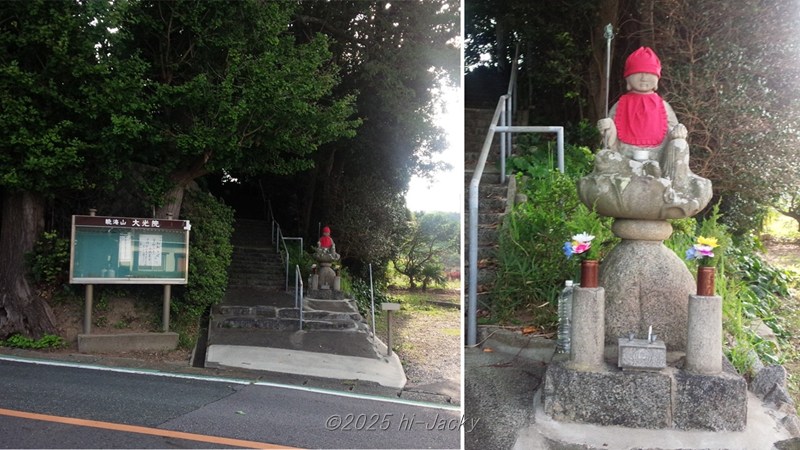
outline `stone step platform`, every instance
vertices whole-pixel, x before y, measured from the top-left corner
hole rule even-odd
[[[211,329],[231,328],[281,330],[298,330],[300,326],[300,311],[296,308],[277,308],[270,306],[251,306],[221,305],[214,308],[214,312],[210,325]],[[368,328],[358,311],[337,312],[314,310],[308,310],[303,312],[303,330],[335,330],[368,333]]]
[[[285,283],[267,279],[238,278],[234,277],[229,280],[229,287],[252,288],[256,288],[277,291],[281,291],[285,288]]]
[[[227,306],[259,306],[286,307],[295,307],[295,299],[293,293],[287,293],[283,291],[283,284],[279,289],[271,289],[266,287],[256,286],[229,286],[226,291],[221,303],[216,307]]]
[[[240,270],[232,269],[229,272],[229,280],[238,279],[247,279],[252,278],[261,280],[265,279],[269,279],[273,281],[285,283],[285,276],[284,271],[265,268],[260,269],[255,267],[248,267],[250,268]]]

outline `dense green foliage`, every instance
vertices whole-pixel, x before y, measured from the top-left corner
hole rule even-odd
[[[153,112],[146,117],[147,134],[130,160],[131,168],[147,168],[143,184],[147,189],[150,204],[162,205],[176,199],[164,198],[173,189],[181,189],[202,175],[224,170],[237,176],[249,174],[288,174],[312,167],[310,156],[323,143],[343,137],[352,137],[359,121],[350,119],[354,98],[348,92],[337,97],[331,96],[332,89],[339,83],[338,67],[329,63],[331,56],[326,37],[317,34],[299,42],[287,28],[297,4],[287,2],[264,2],[252,0],[233,2],[199,2],[174,0],[130,2],[125,6],[121,28],[130,38],[117,50],[140,57],[146,68],[141,84],[147,87],[139,94]]]
[[[57,233],[53,231],[44,232],[34,247],[33,251],[27,255],[27,262],[28,270],[34,282],[38,284],[47,284],[55,286],[61,286],[67,282],[69,274],[69,267],[70,253],[69,240],[64,238],[59,237]]]
[[[363,280],[360,278],[348,278],[348,281],[343,288],[355,301],[362,316],[368,320],[371,320],[372,302],[374,297],[375,312],[376,316],[381,315],[381,303],[394,301],[387,293],[385,285],[381,283],[375,283],[374,279],[372,289],[370,289],[369,279]]]
[[[322,146],[315,156],[315,167],[295,178],[294,186],[303,186],[297,219],[301,234],[311,238],[319,222],[330,225],[336,234],[337,249],[343,256],[343,262],[353,273],[362,277],[366,275],[366,264],[371,263],[377,275],[396,252],[400,243],[398,238],[407,222],[404,196],[412,174],[424,174],[437,165],[431,161],[433,156],[444,148],[443,130],[434,124],[435,101],[441,94],[441,85],[456,86],[459,72],[459,2],[452,0],[377,2],[351,0],[331,2],[312,1],[300,3],[293,29],[299,38],[323,33],[328,36],[334,62],[342,69],[342,81],[333,91],[338,95],[357,91],[356,115],[364,120],[353,140],[337,140]]]
[[[723,298],[723,326],[726,336],[724,349],[729,359],[741,373],[749,373],[756,355],[765,363],[779,364],[794,351],[789,344],[790,333],[783,318],[776,314],[782,303],[781,298],[788,298],[791,278],[788,273],[771,267],[757,254],[758,244],[752,237],[734,238],[727,226],[720,222],[719,207],[715,207],[710,215],[699,222],[693,218],[673,221],[674,233],[664,244],[683,259],[686,251],[700,236],[717,238],[720,245],[717,259],[716,293]],[[757,321],[762,321],[776,334],[777,342],[765,340],[756,333]],[[686,261],[688,267],[694,274],[697,266],[697,261]]]
[[[511,320],[515,313],[524,312],[532,316],[537,325],[549,326],[555,323],[555,302],[565,280],[578,279],[579,257],[567,258],[562,251],[563,244],[576,234],[586,232],[596,236],[593,246],[600,258],[617,242],[610,230],[611,219],[600,217],[581,203],[577,196],[576,179],[588,170],[591,154],[586,148],[568,146],[565,152],[571,162],[569,174],[561,174],[553,169],[548,143],[540,143],[523,149],[510,163],[512,169],[525,169],[517,174],[518,190],[527,197],[527,201],[518,203],[506,218],[499,236],[499,266],[489,308],[495,320]]]
[[[34,339],[19,334],[15,334],[4,340],[0,340],[0,347],[9,347],[25,349],[43,349],[54,348],[52,349],[63,347],[65,344],[64,340],[60,337],[55,335],[45,335],[38,339]]]
[[[431,213],[419,212],[412,215],[406,232],[402,237],[399,251],[392,261],[394,269],[408,279],[409,286],[412,290],[417,288],[417,282],[421,282],[424,291],[430,285],[440,284],[444,282],[444,262],[449,255],[456,254],[459,250],[459,243],[460,215],[455,213],[445,213],[437,212]]]
[[[189,280],[185,289],[178,290],[172,301],[171,314],[176,320],[184,345],[189,344],[189,336],[196,328],[198,319],[213,305],[219,302],[224,295],[228,280],[227,270],[231,261],[232,249],[230,238],[233,232],[233,210],[221,203],[209,194],[197,191],[190,191],[184,211],[184,219],[189,220],[192,225],[190,236]]]
[[[0,186],[9,189],[32,191],[54,196],[62,189],[89,189],[99,184],[112,182],[120,177],[119,165],[129,156],[130,142],[136,139],[139,127],[136,115],[139,104],[134,100],[142,86],[138,78],[142,68],[136,60],[110,51],[121,36],[110,33],[106,28],[115,26],[113,15],[104,2],[55,2],[33,0],[24,2],[1,2],[0,7],[0,99],[3,105],[0,116]],[[101,23],[90,24],[93,18],[101,18]]]

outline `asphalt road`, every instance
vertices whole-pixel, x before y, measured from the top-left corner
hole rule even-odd
[[[294,386],[247,382],[233,379],[213,379],[161,373],[140,373],[54,365],[49,362],[36,363],[13,361],[0,357],[0,448],[215,448],[285,446],[312,448],[460,448],[461,412],[450,407]]]

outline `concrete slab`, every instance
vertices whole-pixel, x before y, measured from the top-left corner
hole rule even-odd
[[[407,380],[398,356],[394,354],[377,359],[278,348],[235,345],[219,345],[213,344],[208,347],[206,355],[206,367],[228,367],[284,373],[334,379],[372,381],[384,386],[401,389],[405,386]]]
[[[104,353],[134,351],[158,351],[173,350],[177,348],[178,342],[178,334],[173,332],[167,332],[163,333],[135,333],[113,334],[78,334],[78,351],[82,353]]]
[[[756,396],[749,392],[748,399],[747,427],[744,431],[734,432],[724,432],[639,429],[615,426],[604,426],[554,421],[544,413],[541,388],[534,397],[534,422],[521,429],[513,449],[536,449],[547,450],[580,448],[585,449],[611,449],[620,450],[645,448],[654,450],[661,449],[729,449],[766,450],[773,449],[775,443],[792,438],[790,434],[780,423],[780,412],[764,407]]]
[[[303,331],[291,330],[287,331],[262,329],[210,328],[209,345],[228,345],[266,347],[309,352],[326,353],[343,356],[354,356],[364,358],[380,358],[380,353],[366,333],[336,330],[315,330]]]

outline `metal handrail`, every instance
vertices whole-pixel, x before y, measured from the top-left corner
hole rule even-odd
[[[299,311],[299,329],[302,330],[303,328],[304,313],[303,310],[304,284],[302,278],[302,273],[300,269],[299,265],[296,265],[295,274],[295,306]]]
[[[476,345],[477,339],[477,286],[478,264],[478,230],[479,186],[493,141],[495,133],[501,133],[500,147],[501,165],[501,183],[506,183],[506,158],[511,155],[512,150],[511,139],[514,132],[557,133],[558,170],[564,173],[564,132],[563,127],[557,126],[552,127],[530,126],[513,126],[513,115],[516,102],[516,84],[519,54],[519,45],[518,43],[512,66],[507,93],[500,97],[491,122],[474,172],[470,182],[469,201],[469,249],[468,253],[469,269],[469,279],[466,344],[472,346]]]
[[[271,205],[271,201],[267,201],[267,211],[271,225],[271,243],[276,247],[276,252],[280,254],[282,262],[284,263],[285,283],[285,291],[289,293],[289,273],[290,257],[286,242],[288,240],[299,240],[300,250],[302,253],[303,249],[303,237],[288,237],[284,236],[279,224],[275,219]],[[282,246],[283,251],[280,250]]]

